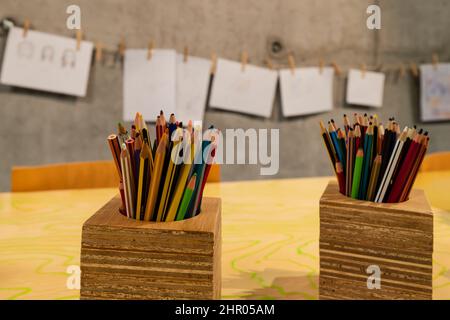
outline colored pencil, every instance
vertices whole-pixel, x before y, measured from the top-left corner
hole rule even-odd
[[[398,202],[400,198],[402,189],[404,188],[409,174],[414,166],[414,162],[417,157],[420,147],[423,142],[423,136],[419,134],[415,138],[412,142],[409,149],[404,162],[401,166],[397,177],[395,181],[392,186],[391,192],[388,197],[387,202],[391,203],[394,202]]]
[[[209,175],[210,170],[214,160],[216,151],[217,149],[217,144],[215,141],[215,137],[213,136],[210,141],[211,141],[208,147],[209,152],[208,153],[208,157],[205,164],[205,168],[201,183],[199,187],[200,187],[200,189],[197,198],[197,206],[195,214],[197,214],[200,212],[201,200],[203,196],[203,192]]]
[[[339,162],[344,163],[346,162],[343,160],[344,154],[342,148],[341,150],[341,145],[338,139],[336,131],[332,123],[330,121],[328,131],[330,135],[331,139],[332,142],[338,158]]]
[[[114,134],[110,134],[107,139],[112,155],[116,168],[116,170],[118,174],[120,180],[122,180],[122,174],[120,160],[121,149],[118,136]]]
[[[151,174],[152,170],[149,159],[151,152],[147,144],[144,144],[141,153],[140,151],[139,172],[139,177],[137,194],[136,215],[136,220],[141,220],[144,218],[148,191],[151,178]]]
[[[362,168],[364,153],[362,148],[359,148],[356,154],[354,170],[353,176],[352,187],[351,197],[354,199],[357,199],[359,194],[360,180],[361,178]]]
[[[156,119],[156,133],[153,145],[146,123],[138,111],[131,126],[131,136],[122,123],[118,123],[118,133],[109,135],[107,140],[115,165],[116,171],[120,181],[119,189],[122,200],[121,213],[136,220],[155,221],[162,222],[188,218],[199,213],[204,189],[211,167],[210,160],[214,158],[216,150],[216,143],[212,144],[213,138],[202,141],[201,125],[196,125],[193,130],[192,120],[188,122],[187,129],[183,131],[183,123],[176,120],[175,114],[171,114],[168,123],[162,110]],[[193,182],[194,186],[189,190],[188,186],[189,182]],[[181,215],[178,216],[182,203],[184,207]],[[203,153],[208,154],[208,160],[203,159]],[[194,165],[194,156],[198,158]]]
[[[140,155],[142,147],[142,142],[139,132],[136,133],[136,134],[134,146],[134,159],[135,163],[134,165],[136,169],[136,172],[138,176],[136,180],[138,183],[139,178],[140,162]]]
[[[408,128],[406,126],[399,140],[397,140],[385,171],[380,185],[375,198],[375,202],[383,202],[387,192],[390,183],[396,168],[400,155],[402,151],[405,140],[406,140]],[[391,131],[394,132],[396,131]]]
[[[416,178],[428,147],[429,141],[428,133],[424,134],[422,129],[417,131],[416,126],[410,128],[406,127],[401,131],[400,125],[394,117],[389,118],[386,127],[379,120],[378,115],[359,114],[354,112],[352,124],[347,115],[343,114],[343,129],[339,128],[333,119],[329,120],[327,130],[322,121],[319,121],[322,138],[339,183],[339,189],[340,193],[344,185],[344,195],[358,199],[379,202],[394,202],[405,201],[408,197]],[[355,164],[362,160],[357,158],[357,154],[363,155],[361,168]],[[342,169],[343,174],[337,172],[337,162]]]
[[[378,154],[375,158],[372,167],[368,189],[365,200],[372,201],[374,201],[375,198],[376,186],[378,179],[378,177],[380,170],[382,159],[382,155]]]
[[[174,221],[177,217],[178,209],[184,193],[185,187],[188,182],[188,178],[191,171],[192,161],[185,161],[182,166],[180,174],[177,182],[177,186],[174,192],[172,199],[165,221]],[[185,160],[191,157],[190,153],[191,149],[186,147],[186,154],[182,154]]]
[[[351,127],[350,122],[346,114],[343,115],[344,129],[345,131],[348,138],[348,134]]]
[[[156,221],[158,222],[163,221],[164,216],[167,209],[170,197],[170,192],[173,182],[175,174],[176,163],[178,163],[179,159],[179,149],[181,145],[180,141],[176,141],[169,155],[167,170],[165,170],[164,180],[162,192],[160,198],[159,206],[158,208]],[[175,158],[175,163],[172,158],[172,153],[176,155]]]
[[[144,219],[146,221],[154,220],[156,218],[155,211],[161,181],[166,153],[167,146],[168,140],[168,135],[164,134],[162,137],[157,149],[153,168],[152,177],[148,194]]]
[[[131,167],[130,156],[127,148],[125,144],[122,144],[121,159],[121,164],[123,180],[124,187],[125,201],[127,217],[131,218],[135,218],[135,186],[133,178],[133,175]]]
[[[345,195],[345,179],[342,164],[339,162],[337,162],[336,165],[336,172],[338,180],[339,189],[340,193]]]
[[[350,127],[348,134],[347,156],[346,166],[345,183],[345,195],[350,196],[351,196],[352,181],[354,164],[354,159],[356,151],[355,150],[355,141],[354,130]]]
[[[196,174],[194,174],[190,180],[184,192],[184,194],[178,211],[176,220],[182,220],[184,219],[193,196],[194,191],[196,184]]]
[[[328,153],[331,164],[334,170],[335,170],[336,157],[337,157],[335,152],[334,147],[331,141],[331,139],[322,121],[320,121],[320,128],[323,141]]]
[[[406,201],[408,198],[418,173],[420,167],[422,163],[425,156],[425,154],[428,148],[429,141],[429,137],[426,137],[423,142],[418,156],[411,173],[408,178],[408,180],[405,187],[404,187],[399,201]]]
[[[358,199],[362,200],[366,199],[367,190],[369,181],[369,178],[372,161],[372,154],[373,148],[372,150],[373,138],[373,127],[371,122],[368,127],[365,135],[364,148],[364,155],[361,182]]]
[[[342,160],[343,170],[345,174],[346,158],[347,149],[346,146],[346,138],[344,134],[344,131],[340,130],[340,128],[338,128],[337,133],[338,142],[342,153]]]
[[[135,184],[135,187],[137,187],[138,179],[138,168],[136,167],[135,154],[135,141],[133,138],[129,138],[126,142],[126,147],[127,147],[130,158],[131,170],[133,176],[133,180]]]

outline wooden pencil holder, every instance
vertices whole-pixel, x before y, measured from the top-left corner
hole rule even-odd
[[[127,218],[119,213],[120,197],[116,196],[84,223],[82,231],[81,259],[81,282],[80,299],[219,299],[221,290],[221,201],[217,198],[203,198],[200,214],[192,218],[174,222],[145,222]]]
[[[376,203],[351,199],[339,193],[337,183],[330,181],[320,200],[320,262],[319,299],[432,299],[432,265],[433,243],[433,213],[422,190],[412,190],[408,201],[394,204]]]

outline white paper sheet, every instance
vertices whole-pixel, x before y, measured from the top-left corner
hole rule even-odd
[[[241,70],[241,63],[222,59],[218,59],[216,72],[213,81],[212,91],[210,101],[210,106],[221,109],[245,113],[265,117],[270,117],[272,110],[278,76],[276,71],[251,65],[246,65],[245,70]]]
[[[283,69],[279,71],[282,109],[283,115],[287,117],[292,116],[306,115],[316,113],[332,110],[333,106],[333,86],[334,68],[323,68],[321,73],[320,68],[314,67],[307,68],[296,68],[292,74],[291,69]]]
[[[421,76],[421,117],[422,121],[437,121],[450,120],[450,63],[445,64],[438,64],[435,66],[429,64],[420,66]]]
[[[189,120],[203,120],[207,96],[210,77],[211,60],[189,56],[186,62],[184,62],[184,55],[178,53],[177,58],[177,91],[176,100],[177,106],[175,115],[178,121],[182,121],[185,126]]]
[[[147,59],[147,49],[129,49],[125,50],[124,66],[123,99],[124,99],[123,112],[123,117],[125,121],[133,121],[135,117],[136,112],[140,112],[145,120],[150,122],[154,122],[161,109],[167,116],[176,111],[176,50],[156,49],[153,50],[151,59]]]
[[[39,90],[78,96],[85,96],[88,82],[93,46],[92,42],[82,41],[80,44],[80,49],[76,51],[76,40],[71,38],[30,30],[24,38],[23,33],[23,29],[14,27],[9,32],[3,60],[0,81],[3,84]]]
[[[351,69],[349,71],[348,78],[346,99],[347,103],[357,105],[373,107],[382,107],[383,101],[384,85],[385,77],[384,73],[372,72],[365,71],[364,77],[361,70]]]

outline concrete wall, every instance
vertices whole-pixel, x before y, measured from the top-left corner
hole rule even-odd
[[[362,63],[391,65],[406,61],[429,61],[432,52],[438,52],[442,60],[448,61],[450,54],[450,19],[450,2],[446,0],[399,0],[395,1],[381,0],[320,0],[178,0],[153,1],[121,0],[89,0],[77,1],[43,0],[35,1],[0,0],[0,18],[7,16],[15,18],[21,23],[25,17],[29,17],[34,28],[44,31],[66,35],[73,35],[65,28],[66,6],[75,3],[81,5],[83,26],[87,39],[105,43],[109,49],[114,49],[123,35],[128,47],[145,47],[150,39],[154,39],[158,47],[182,49],[187,43],[193,55],[208,57],[214,49],[221,57],[238,60],[243,47],[248,50],[251,63],[262,65],[264,58],[270,54],[270,43],[279,38],[284,48],[279,55],[271,56],[275,64],[285,64],[287,50],[294,50],[297,65],[316,65],[321,57],[327,61],[336,60],[344,69]],[[39,164],[66,161],[111,159],[105,140],[122,116],[122,74],[120,65],[106,63],[93,65],[87,97],[82,99],[0,86],[0,191],[8,191],[10,183],[10,169],[12,165]],[[318,132],[317,120],[333,117],[339,119],[342,113],[365,112],[364,108],[353,108],[345,105],[345,76],[335,80],[335,109],[328,114],[286,119],[282,118],[278,96],[270,120],[214,110],[208,108],[205,121],[221,128],[280,128],[280,169],[278,177],[329,175],[331,171]],[[409,76],[397,81],[394,73],[390,72],[386,83],[384,108],[376,110],[382,119],[393,115],[406,125],[419,122],[418,81]],[[423,124],[432,134],[431,151],[450,150],[450,123]],[[225,180],[248,179],[260,179],[259,168],[255,166],[232,165],[223,167],[223,176]],[[367,5],[377,3],[382,7],[382,30],[377,32],[368,30],[365,23]],[[5,37],[1,37],[0,46],[3,51]]]

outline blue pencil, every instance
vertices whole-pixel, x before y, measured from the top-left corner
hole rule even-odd
[[[359,192],[359,200],[366,200],[367,191],[369,180],[370,170],[373,148],[372,149],[373,141],[373,127],[371,123],[366,132],[364,140],[364,150],[363,169],[360,189]]]
[[[337,134],[332,124],[330,122],[329,125],[329,133],[334,146],[338,157],[341,164],[345,164],[345,160],[344,158],[343,151],[337,137]]]

